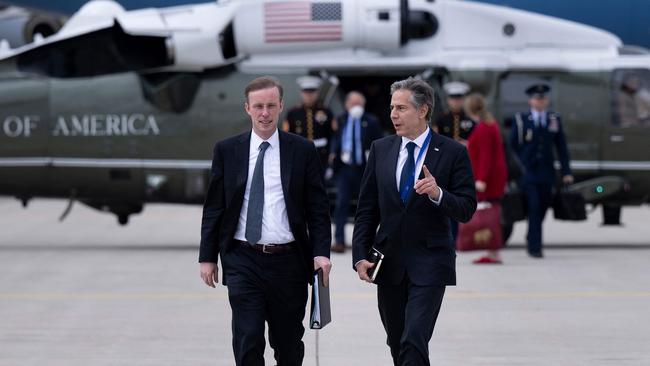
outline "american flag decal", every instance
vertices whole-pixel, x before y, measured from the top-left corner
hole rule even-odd
[[[266,3],[264,9],[265,42],[270,43],[322,42],[342,41],[342,4],[338,2],[283,1]]]

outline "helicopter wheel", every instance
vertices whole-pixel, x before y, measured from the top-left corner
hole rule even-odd
[[[129,215],[127,214],[119,214],[117,215],[118,223],[122,226],[128,224],[129,219]]]

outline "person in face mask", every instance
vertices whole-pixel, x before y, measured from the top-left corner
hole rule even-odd
[[[337,253],[343,253],[346,247],[344,227],[351,212],[350,205],[351,201],[357,199],[361,180],[365,167],[367,155],[370,149],[371,143],[382,136],[382,130],[376,117],[364,112],[365,98],[359,91],[353,91],[347,94],[345,104],[346,112],[336,118],[339,127],[331,143],[330,161],[334,171],[334,180],[337,190],[336,208],[334,212],[335,234],[335,242],[331,250]]]

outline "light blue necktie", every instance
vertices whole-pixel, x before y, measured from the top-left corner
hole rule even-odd
[[[350,165],[360,165],[362,162],[361,136],[360,119],[349,116],[344,130],[343,142],[341,148],[343,153],[348,153],[350,156]]]
[[[262,216],[264,205],[264,164],[263,164],[265,152],[270,145],[266,140],[260,144],[259,151],[254,170],[250,188],[247,215],[245,235],[246,240],[251,244],[257,244],[261,237],[262,225]]]
[[[361,126],[360,119],[355,119],[354,124],[355,133],[353,134],[354,136],[354,153],[356,158],[355,162],[358,166],[362,164],[362,156],[361,133]]]

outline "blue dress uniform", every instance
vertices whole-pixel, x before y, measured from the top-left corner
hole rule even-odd
[[[547,210],[552,202],[552,192],[556,176],[554,164],[555,158],[552,147],[555,147],[563,176],[571,175],[569,163],[570,159],[560,116],[552,111],[531,111],[517,114],[511,130],[509,142],[520,159],[526,170],[521,182],[521,187],[526,199],[528,214],[528,231],[527,238],[529,254],[534,257],[542,257],[542,224]],[[541,88],[537,86],[537,92],[542,91],[542,94],[548,91],[549,87]],[[532,91],[530,87],[527,92]]]

